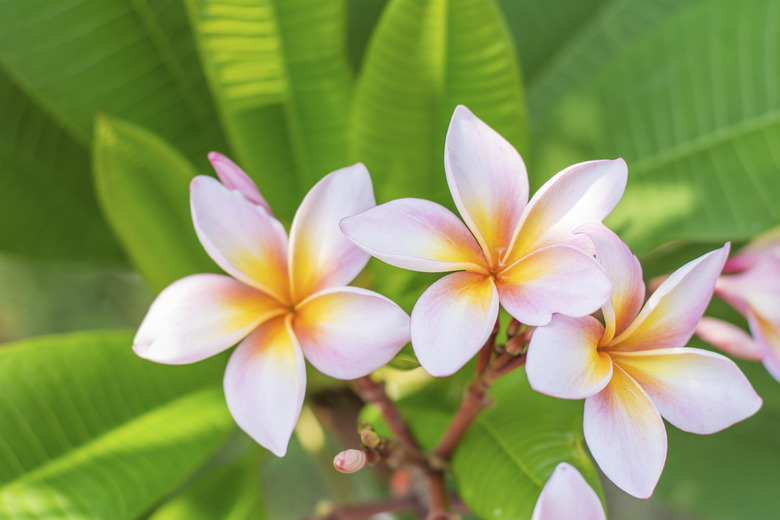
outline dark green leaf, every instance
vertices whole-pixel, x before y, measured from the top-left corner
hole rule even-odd
[[[0,349],[0,465],[0,518],[135,518],[186,478],[216,449],[234,426],[225,406],[220,382],[225,359],[218,359],[186,367],[156,365],[136,357],[130,348],[131,334],[114,332],[96,332],[61,336],[53,336],[6,345]]]
[[[159,291],[174,280],[189,274],[216,270],[216,266],[208,257],[197,239],[191,219],[189,204],[189,184],[196,171],[175,149],[148,131],[106,116],[98,117],[93,152],[97,191],[104,213],[134,266],[141,272],[154,290]]]

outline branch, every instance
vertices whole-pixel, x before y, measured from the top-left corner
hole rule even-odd
[[[353,386],[360,397],[367,403],[372,403],[378,407],[386,423],[397,439],[408,446],[418,451],[421,451],[419,445],[413,435],[406,422],[395,405],[389,398],[386,393],[383,383],[377,383],[371,380],[369,376],[364,376],[353,381]]]

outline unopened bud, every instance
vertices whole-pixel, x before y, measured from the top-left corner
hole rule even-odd
[[[337,471],[348,474],[356,472],[363,468],[366,465],[367,459],[366,453],[360,450],[350,449],[341,452],[334,457],[333,464]]]
[[[507,327],[507,336],[510,338],[515,336],[521,332],[522,328],[522,324],[517,320],[513,318],[509,323]]]

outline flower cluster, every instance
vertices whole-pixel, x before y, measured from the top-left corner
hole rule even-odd
[[[442,205],[419,199],[398,199],[376,206],[368,173],[360,163],[329,174],[308,192],[293,220],[289,237],[252,181],[234,163],[217,153],[210,156],[221,182],[205,175],[192,180],[192,214],[198,237],[213,260],[229,275],[198,274],[175,282],[157,297],[137,333],[134,349],[140,356],[162,363],[190,363],[212,356],[240,341],[227,366],[224,381],[227,404],[240,427],[277,455],[283,455],[302,406],[306,379],[304,358],[325,374],[345,380],[364,376],[388,362],[409,339],[422,367],[434,376],[449,376],[467,363],[493,333],[500,306],[519,323],[530,327],[526,371],[531,388],[563,399],[585,399],[583,426],[586,442],[603,472],[626,492],[638,497],[651,496],[667,457],[664,419],[686,431],[703,434],[718,431],[757,412],[762,402],[735,364],[722,355],[686,347],[717,285],[718,294],[746,315],[768,369],[780,375],[780,320],[777,287],[761,287],[768,273],[780,281],[780,254],[752,249],[730,261],[741,274],[720,277],[730,244],[692,261],[675,272],[646,300],[641,267],[626,245],[602,223],[623,196],[628,172],[622,159],[578,163],[558,173],[530,198],[525,166],[515,148],[463,106],[456,108],[447,134],[444,161],[447,182],[460,218]],[[391,301],[371,291],[347,286],[364,267],[370,255],[397,267],[426,272],[449,272],[423,292],[409,316]],[[598,498],[572,466],[559,465],[541,495],[533,518],[567,518],[573,503],[593,518],[605,517]],[[366,463],[351,449],[335,461],[341,471],[355,471]]]

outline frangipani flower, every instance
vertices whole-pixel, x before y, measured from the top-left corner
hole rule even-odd
[[[194,178],[191,185],[192,214],[198,237],[211,258],[231,276],[199,273],[174,282],[159,294],[137,332],[133,348],[139,356],[161,363],[174,364],[193,363],[217,354],[241,340],[228,363],[224,379],[225,396],[230,411],[239,426],[258,442],[280,457],[284,455],[303,403],[306,377],[304,357],[323,373],[343,380],[363,376],[389,362],[409,338],[409,317],[397,305],[377,293],[354,287],[345,287],[363,268],[370,257],[345,238],[337,226],[341,218],[375,206],[370,177],[362,163],[332,172],[317,183],[306,196],[293,219],[289,240],[282,225],[274,218],[253,182],[233,163],[219,154],[209,155],[223,183],[205,175]]]
[[[737,366],[724,356],[703,350],[685,347],[710,300],[715,282],[728,254],[729,244],[688,263],[665,280],[643,306],[644,288],[640,263],[616,235],[601,225],[589,225],[581,229],[593,240],[597,256],[611,279],[614,289],[610,300],[602,308],[605,326],[592,316],[577,318],[556,315],[549,325],[535,330],[528,349],[526,369],[530,385],[539,392],[566,399],[584,398],[584,435],[593,457],[607,476],[624,491],[642,499],[650,496],[661,474],[666,459],[667,441],[662,417],[684,431],[702,434],[714,433],[752,415],[760,408],[761,400]]]
[[[706,341],[735,356],[750,360],[761,361],[772,376],[780,382],[780,237],[776,231],[749,245],[727,262],[723,272],[732,273],[723,275],[717,280],[714,294],[731,305],[747,319],[752,338],[739,327],[723,321],[712,318],[704,318],[697,328],[697,335]]]
[[[500,303],[516,320],[529,325],[547,324],[555,312],[578,317],[595,311],[608,298],[611,286],[601,267],[582,248],[592,248],[586,236],[574,236],[571,231],[582,224],[601,221],[615,207],[625,188],[627,173],[623,160],[586,162],[569,167],[552,178],[527,203],[529,190],[526,169],[520,156],[510,144],[462,105],[455,110],[446,138],[445,168],[448,185],[463,221],[441,205],[429,201],[411,198],[394,200],[342,221],[341,229],[360,246],[374,256],[394,266],[425,272],[459,271],[439,279],[424,292],[413,309],[411,323],[412,343],[421,365],[434,376],[446,376],[460,369],[479,349],[493,330]]]
[[[568,463],[563,462],[558,464],[542,490],[535,506],[531,520],[605,520],[606,516],[599,498],[595,492],[576,469]]]

